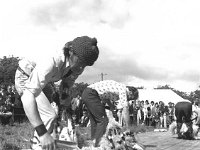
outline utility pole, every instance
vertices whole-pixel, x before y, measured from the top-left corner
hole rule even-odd
[[[104,76],[108,74],[101,73],[100,76],[101,74],[101,81],[105,80],[104,79]]]

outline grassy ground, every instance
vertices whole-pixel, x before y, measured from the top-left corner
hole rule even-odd
[[[14,125],[10,126],[11,125],[6,125],[4,126],[0,125],[0,150],[17,150],[30,148],[30,143],[28,142],[31,137],[32,137],[33,129],[29,123],[27,122],[25,122],[20,124],[18,123],[14,123]]]
[[[4,126],[0,125],[0,150],[17,150],[26,149],[30,148],[30,144],[29,140],[31,139],[33,133],[33,129],[30,124],[31,123],[25,122],[20,124],[16,123],[14,125],[10,126],[11,125],[6,125]],[[84,146],[86,140],[90,139],[90,129],[88,128],[79,128],[79,135],[82,135],[78,137],[79,141],[79,145]],[[144,132],[153,131],[153,128],[151,127],[147,127],[143,125],[139,125],[141,126],[134,126],[129,129],[133,131],[136,133]]]

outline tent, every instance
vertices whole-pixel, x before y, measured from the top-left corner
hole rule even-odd
[[[188,100],[184,99],[177,94],[173,91],[170,89],[138,89],[139,93],[139,98],[140,102],[142,99],[143,101],[148,100],[149,102],[153,101],[156,102],[163,101],[166,105],[170,102],[174,103],[175,105],[178,102],[183,101],[187,101],[191,102]]]

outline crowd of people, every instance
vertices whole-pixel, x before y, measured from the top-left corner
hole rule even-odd
[[[13,105],[14,106],[19,105],[21,105],[17,103],[17,99],[20,98],[16,91],[15,86],[13,85],[7,85],[7,86],[3,84],[1,85],[0,86],[0,111],[1,113],[12,112]]]
[[[140,125],[151,126],[155,128],[168,128],[171,123],[175,120],[175,104],[171,102],[167,104],[161,101],[159,102],[155,102],[153,101],[149,102],[148,100],[142,101],[144,100],[131,100],[130,102],[129,100],[128,110],[129,108],[130,124],[132,126],[136,126]],[[74,107],[72,113],[76,119],[75,120],[75,124],[80,126],[87,127],[89,124],[89,115],[87,111],[87,109],[84,104],[82,104],[81,98],[78,94],[77,98],[74,98],[72,103],[72,107]],[[119,121],[119,117],[115,116],[116,121]],[[120,112],[120,110],[119,109],[116,113]],[[62,120],[66,120],[63,117]],[[65,110],[64,113],[66,113]]]
[[[161,101],[158,102],[146,100],[138,100],[136,101],[131,101],[129,105],[130,115],[132,124],[138,125],[140,124],[144,124],[147,126],[152,126],[156,128],[166,128],[174,121],[175,117],[175,104],[171,102],[170,102],[167,104]]]
[[[9,85],[1,84],[0,87],[0,122],[1,124],[5,124],[10,123],[14,121],[15,116],[14,115],[14,111],[19,108],[20,109],[23,111],[22,104],[20,100],[20,97],[16,91],[15,86],[13,84]],[[17,118],[24,118],[25,116],[24,112],[22,112],[23,116]],[[9,119],[7,118],[9,118],[13,119],[9,122]]]

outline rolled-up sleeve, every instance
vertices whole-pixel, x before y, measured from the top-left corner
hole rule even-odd
[[[25,85],[27,90],[28,90],[32,93],[33,93],[35,97],[36,97],[40,94],[42,90],[49,81],[51,81],[52,76],[54,71],[53,71],[55,63],[53,58],[50,59],[46,60],[45,60],[41,63],[37,64],[36,66],[30,75],[30,76]]]

